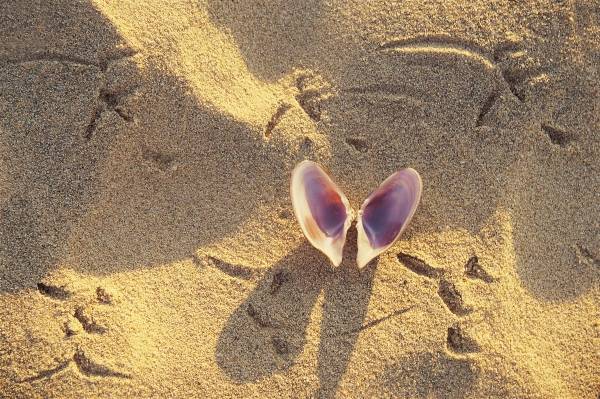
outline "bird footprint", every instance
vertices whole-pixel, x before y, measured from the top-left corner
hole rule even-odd
[[[74,309],[62,326],[65,333],[65,339],[70,339],[76,335],[101,335],[109,332],[109,327],[96,319],[94,312],[96,306],[105,306],[114,304],[114,297],[105,288],[98,286],[95,291],[94,299],[88,300],[86,304],[78,303],[73,304],[67,308]],[[56,366],[39,372],[35,375],[18,381],[20,383],[29,383],[52,378],[68,369],[75,370],[85,377],[99,377],[132,378],[131,374],[116,370],[92,359],[78,342],[73,350],[73,354],[65,359],[59,361]],[[75,301],[75,292],[68,289],[66,285],[57,285],[41,281],[37,286],[39,293],[50,300],[70,303]]]
[[[404,253],[399,253],[396,258],[409,270],[414,273],[429,279],[437,280],[438,284],[438,288],[437,293],[440,298],[448,310],[458,317],[462,318],[470,314],[474,309],[464,302],[462,294],[453,282],[448,278],[448,274],[444,269],[432,266],[417,257]],[[479,345],[461,326],[459,321],[448,328],[447,332],[446,347],[452,352],[458,354],[465,354],[479,352],[481,349]],[[498,280],[493,277],[479,264],[478,256],[471,256],[465,264],[464,275],[470,279],[478,279],[489,284]]]

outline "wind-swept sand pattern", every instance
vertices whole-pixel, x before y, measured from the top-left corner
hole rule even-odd
[[[600,184],[600,10],[594,1],[520,3],[383,1],[175,1],[99,0],[39,2],[25,0],[0,3],[0,397],[14,398],[166,398],[278,397],[287,398],[596,398],[600,392],[600,203],[598,195]],[[356,230],[351,227],[339,269],[307,243],[294,217],[289,196],[289,173],[304,158],[322,163],[356,208],[388,176],[402,167],[416,168],[423,179],[422,203],[401,239],[359,273],[356,267]]]

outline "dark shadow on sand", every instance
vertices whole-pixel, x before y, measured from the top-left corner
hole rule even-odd
[[[337,268],[333,268],[326,257],[306,242],[276,264],[258,284],[256,289],[230,317],[219,337],[216,354],[217,363],[232,380],[243,383],[259,380],[272,374],[282,372],[292,366],[306,344],[306,331],[319,294],[323,291],[325,295],[318,353],[319,398],[332,398],[346,369],[366,315],[377,260],[372,261],[360,272],[356,265],[356,234],[353,226],[349,233],[342,264]]]
[[[287,197],[287,150],[272,142],[266,145],[261,132],[225,113],[199,102],[188,83],[168,72],[158,59],[147,60],[148,67],[140,71],[133,60],[137,51],[128,47],[110,22],[89,2],[58,1],[33,7],[13,1],[0,5],[0,14],[23,23],[17,38],[9,27],[0,26],[0,41],[14,46],[0,56],[0,171],[5,197],[0,198],[0,292],[32,288],[60,262],[82,273],[101,275],[167,263],[190,257],[198,247],[215,241],[235,230],[254,210],[256,204],[282,205]],[[35,33],[40,26],[45,28],[43,37]]]
[[[115,60],[130,51],[112,26],[90,3],[60,0],[36,5],[10,1],[0,4],[0,15],[7,16],[10,23],[0,25],[0,41],[3,47],[0,57],[0,129],[2,190],[8,196],[0,199],[0,292],[18,290],[25,287],[34,287],[61,256],[64,243],[70,233],[73,224],[85,211],[86,206],[95,194],[97,181],[94,169],[106,155],[110,144],[119,130],[118,121],[93,140],[86,142],[84,135],[100,103],[97,92],[102,84],[102,70],[110,60]]]

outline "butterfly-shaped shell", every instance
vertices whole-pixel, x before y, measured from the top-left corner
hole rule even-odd
[[[341,263],[343,250],[347,231],[351,224],[353,217],[353,212],[346,197],[319,165],[311,161],[304,161],[297,165],[292,173],[291,184],[291,198],[295,214],[304,234],[312,245],[327,255],[333,264],[337,266]]]
[[[358,232],[358,243],[357,263],[360,269],[365,266],[368,262],[391,246],[397,240],[411,220],[419,204],[422,191],[422,181],[417,171],[411,168],[407,168],[394,173],[383,182],[363,203],[358,214],[357,228]]]
[[[328,256],[335,266],[340,265],[347,231],[351,224],[354,214],[346,197],[318,164],[310,161],[303,161],[293,170],[291,182],[291,195],[294,212],[305,235],[311,244]],[[414,169],[408,168],[398,171],[389,177],[364,201],[358,214],[357,229],[358,233],[357,240],[357,263],[360,268],[364,267],[368,262],[391,246],[400,236],[412,218],[420,201],[422,189],[422,180]]]

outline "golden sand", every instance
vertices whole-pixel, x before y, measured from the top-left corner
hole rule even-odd
[[[600,388],[600,10],[595,0],[510,2],[410,1],[137,1],[5,1],[0,4],[0,398],[496,398],[597,398]],[[365,270],[355,268],[356,232],[350,231],[342,265],[336,269],[306,241],[294,219],[288,191],[291,170],[303,158],[322,163],[355,207],[385,178],[403,166],[418,169],[424,181],[422,203],[404,236]]]

